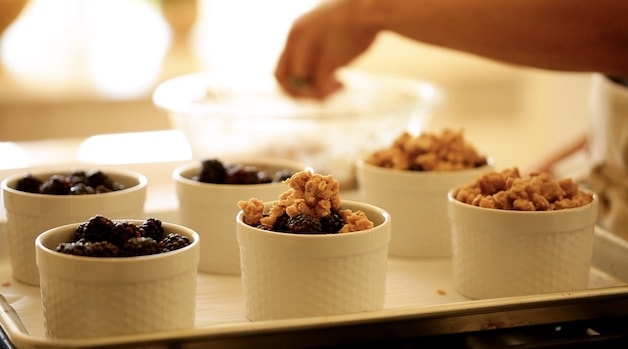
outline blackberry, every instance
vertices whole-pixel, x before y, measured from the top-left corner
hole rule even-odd
[[[31,193],[39,193],[39,189],[43,182],[43,181],[36,177],[30,174],[29,174],[17,180],[16,189],[18,190]]]
[[[120,249],[115,245],[107,241],[97,242],[93,242],[84,240],[80,240],[76,242],[68,242],[59,244],[56,249],[57,252],[79,256],[100,257],[116,257],[120,256]]]
[[[259,170],[257,173],[257,182],[258,184],[265,183],[269,183],[273,182],[273,179],[268,172],[263,170]]]
[[[84,183],[76,183],[70,187],[69,194],[72,195],[77,195],[94,194],[95,192],[94,188],[91,187]]]
[[[216,159],[209,159],[201,162],[201,170],[198,176],[194,177],[195,180],[206,183],[211,183],[222,184],[226,182],[227,172],[225,167],[222,162]]]
[[[477,159],[473,164],[473,167],[478,168],[476,167],[481,167],[487,165],[487,163],[488,163],[486,158],[479,158],[481,159]]]
[[[332,211],[328,216],[321,217],[321,221],[322,231],[325,233],[333,234],[338,233],[345,224],[344,218],[340,215],[338,211]]]
[[[79,225],[75,231],[75,241],[83,239],[90,242],[109,241],[109,237],[114,226],[114,222],[107,218],[101,215],[95,215],[86,222]]]
[[[227,171],[226,184],[254,184],[265,183],[259,181],[265,181],[270,182],[271,180],[265,172],[260,175],[260,171],[256,167],[236,164],[227,166]]]
[[[147,237],[153,238],[154,240],[159,241],[164,238],[164,234],[162,224],[160,220],[153,218],[147,218],[139,227],[142,236]]]
[[[132,238],[141,237],[142,233],[140,229],[135,225],[131,223],[125,222],[114,222],[108,238],[105,239],[119,246],[124,246],[127,241]]]
[[[97,186],[103,185],[106,187],[110,187],[111,181],[105,173],[99,170],[93,170],[86,174],[86,181],[88,185],[94,188],[99,187]]]
[[[285,212],[284,214],[278,217],[277,218],[272,228],[273,231],[282,232],[290,232],[290,228],[288,226],[288,221],[290,220],[290,216],[288,216]]]
[[[86,180],[88,185],[94,188],[97,193],[101,193],[120,190],[125,189],[124,185],[120,183],[115,181],[110,177],[102,171],[98,170],[91,170],[86,175]]]
[[[115,191],[122,190],[126,188],[124,184],[111,180],[111,183],[109,188],[111,191]]]
[[[322,232],[322,228],[320,220],[305,214],[301,213],[296,216],[289,218],[286,224],[288,232],[298,234],[318,234]]]
[[[85,171],[73,171],[66,177],[67,181],[71,183],[71,185],[83,184],[87,186],[88,186],[87,175]]]
[[[421,164],[417,163],[413,163],[409,166],[408,170],[413,171],[423,171],[425,170]]]
[[[153,239],[148,237],[137,236],[126,240],[122,247],[123,254],[128,257],[135,256],[140,256],[147,255],[156,254],[161,252],[161,247],[159,243]]]
[[[113,190],[108,187],[104,185],[100,185],[94,188],[95,193],[105,193],[113,191]]]
[[[273,177],[272,182],[278,182],[276,183],[282,182],[287,179],[291,177],[294,173],[295,172],[287,169],[276,171]]]
[[[169,233],[166,237],[159,242],[160,247],[162,252],[167,252],[176,250],[184,247],[190,244],[190,240],[186,237],[180,234],[176,233]]]
[[[66,181],[65,176],[59,175],[53,175],[40,186],[40,193],[44,194],[57,195],[65,195],[69,194],[70,190],[70,183]]]

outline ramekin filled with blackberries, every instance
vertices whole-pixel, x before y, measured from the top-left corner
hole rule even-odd
[[[239,251],[235,231],[235,217],[238,212],[237,202],[252,196],[270,200],[277,197],[286,187],[281,183],[293,174],[306,168],[306,164],[290,160],[269,158],[219,158],[210,157],[182,165],[175,169],[173,173],[179,207],[178,211],[180,223],[197,231],[201,237],[201,259],[199,265],[199,271],[208,273],[240,275]]]
[[[39,285],[39,276],[35,261],[35,238],[44,231],[58,226],[88,219],[94,215],[100,214],[113,218],[143,218],[146,197],[147,179],[143,174],[125,169],[113,168],[77,168],[75,169],[42,169],[27,171],[7,177],[1,183],[4,205],[6,211],[9,248],[13,275],[16,280],[33,285]]]
[[[40,276],[40,289],[47,336],[53,338],[90,338],[184,329],[193,327],[195,322],[197,270],[199,255],[199,237],[194,231],[186,227],[162,221],[157,217],[144,219],[113,219],[97,214],[86,221],[68,224],[45,231],[36,238],[36,258]]]

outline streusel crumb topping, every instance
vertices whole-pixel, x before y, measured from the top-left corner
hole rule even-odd
[[[510,210],[533,211],[541,211],[565,209],[583,206],[593,201],[593,193],[580,191],[578,185],[570,178],[554,180],[548,172],[534,172],[526,176],[521,176],[518,168],[514,167],[499,172],[495,171],[485,173],[472,182],[460,187],[456,194],[456,199],[462,202],[480,207]]]
[[[277,221],[283,217],[293,218],[299,215],[305,215],[317,220],[330,215],[336,211],[344,220],[344,224],[338,232],[351,232],[373,228],[374,225],[363,212],[359,211],[354,212],[349,209],[341,209],[340,190],[339,182],[330,175],[317,174],[310,171],[301,171],[284,181],[289,188],[279,196],[279,200],[273,203],[268,212],[264,212],[264,203],[256,198],[252,198],[247,201],[239,201],[238,206],[243,212],[245,223],[252,226],[260,226],[270,231],[276,225]]]
[[[470,143],[465,140],[463,131],[456,131],[445,129],[440,133],[433,133],[427,132],[414,136],[407,132],[402,133],[393,143],[390,147],[373,152],[365,161],[370,164],[381,167],[403,170],[420,171],[451,171],[476,168],[487,164],[487,158],[479,153]]]

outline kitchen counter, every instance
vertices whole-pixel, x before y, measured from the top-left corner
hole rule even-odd
[[[182,348],[202,347],[208,343],[231,345],[246,343],[273,344],[276,348],[294,347],[296,343],[309,343],[317,347],[334,348],[369,345],[397,348],[416,348],[428,346],[452,346],[471,349],[504,347],[547,348],[621,348],[628,346],[628,329],[624,325],[628,319],[628,294],[610,289],[590,302],[588,294],[580,294],[576,297],[569,296],[548,302],[536,301],[533,297],[517,302],[497,302],[487,308],[482,302],[469,304],[463,311],[456,309],[456,305],[446,305],[435,313],[417,308],[418,312],[401,308],[390,316],[380,319],[374,317],[364,321],[339,322],[336,326],[305,326],[286,331],[270,328],[241,335],[225,333],[222,339],[212,336],[205,338],[200,334],[196,339],[176,344]],[[89,139],[70,139],[0,144],[4,159],[0,166],[0,173],[6,174],[24,171],[26,168],[68,165],[96,167],[101,166],[122,166],[141,170],[149,178],[147,211],[172,214],[177,204],[168,169],[191,159],[185,138],[177,131],[148,132],[97,136]],[[14,348],[2,332],[0,339],[5,348]],[[148,346],[156,348],[168,346],[153,342]],[[2,209],[0,222],[6,218]],[[139,343],[133,343],[127,347],[136,347]],[[150,154],[160,154],[157,159]],[[230,324],[224,324],[223,330]]]

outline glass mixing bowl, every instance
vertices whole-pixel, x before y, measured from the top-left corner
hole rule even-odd
[[[346,88],[323,101],[292,98],[283,93],[271,76],[242,79],[210,72],[199,72],[172,78],[161,83],[153,93],[154,104],[167,111],[173,128],[182,130],[187,139],[195,159],[261,156],[292,159],[308,164],[318,173],[333,175],[345,188],[355,186],[355,161],[367,152],[387,146],[403,131],[417,133],[422,130],[442,98],[440,90],[430,83],[397,77],[370,73],[354,70],[343,70],[338,75]]]

